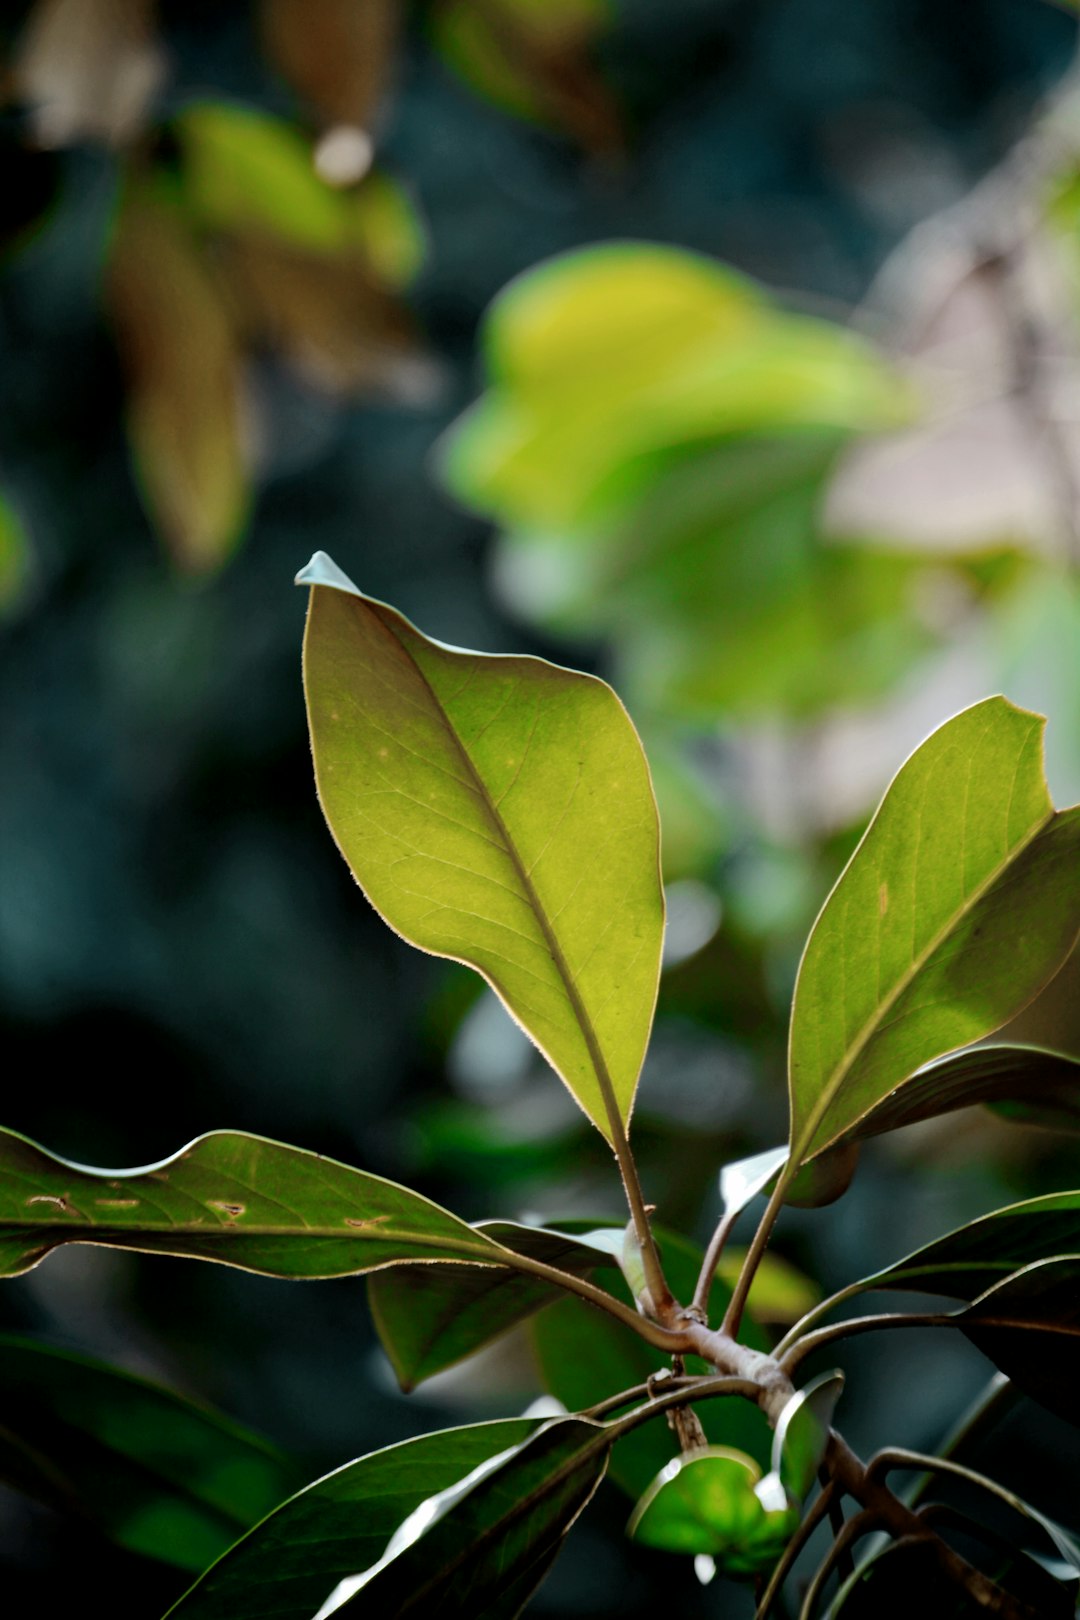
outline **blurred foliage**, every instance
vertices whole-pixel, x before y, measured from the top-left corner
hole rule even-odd
[[[1035,113],[1070,65],[1076,19],[1033,0],[979,0],[964,8],[796,0],[780,5],[511,0],[269,0],[228,6],[141,0],[42,0],[5,9],[0,147],[8,183],[0,216],[0,604],[4,613],[2,1010],[14,1076],[6,1122],[83,1161],[141,1162],[214,1125],[278,1134],[424,1185],[466,1216],[611,1210],[611,1159],[509,1022],[453,968],[407,958],[367,913],[330,848],[312,795],[297,664],[302,603],[284,583],[321,546],[433,633],[466,645],[540,651],[611,674],[642,730],[662,801],[666,876],[698,884],[672,912],[659,1022],[633,1122],[645,1183],[668,1225],[709,1226],[718,1162],[780,1139],[784,1020],[800,943],[888,771],[943,714],[999,688],[1052,714],[1050,773],[1059,800],[1080,797],[1080,668],[1071,473],[1080,258],[1071,84]],[[520,1343],[494,1356],[479,1392],[447,1373],[408,1404],[392,1390],[353,1283],[306,1288],[301,1309],[272,1282],[85,1250],[8,1287],[2,1320],[215,1400],[295,1452],[308,1474],[539,1384]],[[957,1116],[890,1151],[831,1220],[790,1215],[779,1252],[818,1279],[868,1272],[944,1225],[1077,1174],[1073,1149]],[[617,1559],[591,1526],[626,1515],[601,1493],[536,1610],[579,1616],[649,1613],[660,1589],[689,1616],[739,1612],[740,1596],[636,1547]],[[179,1590],[171,1574],[3,1497],[0,1536],[11,1598],[61,1603],[69,1576],[118,1583],[145,1613]],[[917,1390],[855,1353],[849,1389],[853,1429],[888,1388],[898,1434],[925,1445],[978,1369],[946,1352]],[[1080,1051],[1075,967],[1013,1026],[1022,1037]],[[1071,1465],[1050,1426],[1029,1417],[1009,1465],[1043,1484]]]

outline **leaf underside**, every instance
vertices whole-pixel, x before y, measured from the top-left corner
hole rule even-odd
[[[340,850],[374,907],[403,938],[423,949],[477,968],[554,1067],[591,1120],[607,1135],[630,1115],[656,999],[663,926],[658,819],[647,764],[634,728],[615,694],[602,681],[528,657],[497,657],[453,649],[427,639],[396,611],[361,595],[322,553],[299,578],[312,587],[305,647],[305,686],[320,802]]]

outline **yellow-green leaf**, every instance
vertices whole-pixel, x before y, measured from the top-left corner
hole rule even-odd
[[[313,587],[305,645],[305,683],[319,797],[338,845],[372,904],[396,931],[420,949],[467,963],[482,974],[554,1067],[586,1113],[610,1139],[629,1118],[655,1005],[663,927],[657,813],[646,761],[633,725],[613,692],[600,680],[529,657],[500,657],[453,649],[429,640],[393,609],[363,596],[328,558],[319,553],[298,580]]]

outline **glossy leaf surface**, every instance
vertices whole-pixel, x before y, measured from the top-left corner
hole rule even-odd
[[[1002,1115],[1022,1123],[1038,1124],[1058,1129],[1080,1130],[1080,1058],[1035,1047],[987,1044],[952,1054],[922,1067],[874,1105],[855,1124],[845,1140],[861,1139],[978,1103],[989,1105]]]
[[[1057,1415],[1080,1426],[1080,1396],[1076,1375],[1080,1359],[1080,1255],[1068,1255],[1038,1262],[1014,1274],[974,1301],[957,1319],[965,1334],[1023,1392]]]
[[[844,1385],[844,1373],[833,1372],[821,1375],[798,1392],[783,1411],[775,1429],[772,1457],[772,1468],[791,1497],[798,1501],[805,1499],[816,1481],[818,1470],[824,1458],[833,1414]]]
[[[26,1339],[0,1337],[0,1479],[64,1513],[71,1511],[129,1550],[197,1572],[227,1549],[239,1535],[283,1500],[296,1485],[296,1470],[257,1436],[166,1388],[91,1359]]]
[[[369,1299],[380,1339],[403,1389],[407,1391],[482,1347],[560,1296],[559,1287],[523,1273],[456,1264],[435,1265],[399,1265],[376,1273],[368,1282]],[[613,1265],[612,1255],[571,1234],[574,1225],[586,1229],[589,1223],[571,1223],[567,1233],[503,1222],[479,1223],[476,1230],[499,1244],[578,1275],[586,1275],[599,1265]],[[611,1233],[621,1243],[621,1227]]]
[[[641,745],[624,709],[604,682],[530,658],[489,656],[451,649],[427,639],[394,610],[362,596],[321,553],[299,578],[313,587],[304,652],[308,708],[320,801],[337,842],[373,905],[396,931],[423,950],[465,962],[483,974],[601,1131],[611,1137],[613,1112],[628,1120],[653,1017],[663,928],[656,805]]]
[[[768,1509],[754,1491],[762,1476],[751,1458],[724,1447],[712,1447],[673,1459],[654,1480],[632,1514],[627,1533],[645,1545],[677,1553],[714,1556],[730,1573],[750,1574],[774,1563],[798,1522],[797,1509]]]
[[[800,967],[792,1016],[790,1067],[793,1161],[809,1159],[848,1133],[902,1081],[933,1058],[983,1037],[1019,1010],[1054,973],[1074,943],[1080,921],[1080,811],[1054,812],[1042,769],[1042,719],[993,697],[959,714],[934,733],[903,766],[815,924]]]
[[[317,1620],[332,1614],[374,1618],[438,1615],[466,1620],[513,1620],[546,1572],[561,1542],[603,1477],[610,1445],[600,1426],[568,1417],[554,1420],[497,1462],[479,1468],[440,1497],[428,1498],[411,1521],[400,1526],[379,1562],[341,1586],[318,1611]]]
[[[60,1243],[80,1242],[210,1260],[285,1279],[351,1275],[403,1259],[469,1258],[494,1265],[506,1260],[506,1252],[448,1212],[406,1188],[309,1152],[236,1131],[210,1133],[159,1164],[132,1171],[99,1170],[68,1163],[13,1132],[0,1131],[0,1275],[15,1275],[31,1268]]]
[[[400,1524],[429,1496],[449,1487],[491,1457],[526,1440],[536,1427],[532,1420],[514,1419],[446,1430],[394,1445],[349,1463],[290,1498],[212,1566],[170,1612],[187,1620],[310,1620],[337,1583],[378,1560]]]
[[[1080,1251],[1080,1192],[1070,1190],[1023,1201],[986,1215],[921,1248],[889,1268],[864,1280],[864,1288],[905,1289],[944,1294],[970,1301],[1028,1265]]]

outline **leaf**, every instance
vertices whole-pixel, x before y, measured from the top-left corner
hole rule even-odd
[[[226,1550],[238,1536],[286,1497],[296,1481],[292,1467],[257,1436],[170,1390],[92,1359],[24,1339],[0,1336],[0,1392],[4,1414],[0,1434],[0,1479],[62,1511],[74,1511],[128,1550],[197,1572]]]
[[[471,1265],[397,1265],[374,1274],[368,1281],[369,1300],[379,1337],[403,1389],[408,1392],[425,1379],[459,1362],[560,1296],[561,1289],[543,1280],[518,1272]],[[578,1275],[587,1275],[599,1265],[612,1265],[611,1255],[588,1245],[588,1222],[568,1223],[567,1233],[497,1221],[480,1223],[474,1229],[498,1244]],[[569,1234],[581,1227],[583,1237]],[[622,1241],[621,1227],[613,1234]]]
[[[547,1307],[530,1323],[530,1333],[545,1387],[570,1410],[583,1410],[668,1369],[668,1361],[627,1327],[578,1300],[566,1297]],[[676,1443],[662,1415],[632,1431],[615,1444],[608,1476],[636,1500],[672,1456]],[[709,1440],[747,1453],[762,1467],[768,1466],[773,1436],[760,1410],[742,1399],[708,1400],[695,1409]],[[692,1298],[703,1255],[696,1245],[661,1228],[657,1234],[666,1275],[677,1299]],[[721,1316],[731,1294],[723,1284],[715,1281],[711,1295],[710,1320]],[[752,1349],[766,1349],[764,1337],[751,1321],[744,1323],[743,1339]],[[626,1283],[612,1271],[603,1280],[621,1298],[631,1302]],[[686,1359],[688,1370],[706,1371],[705,1364],[692,1357]]]
[[[723,1217],[728,1220],[739,1213],[772,1182],[787,1160],[788,1150],[786,1144],[728,1164],[721,1169],[719,1183]]]
[[[398,1529],[379,1562],[342,1585],[319,1609],[316,1620],[332,1614],[406,1617],[434,1614],[466,1620],[512,1620],[545,1574],[566,1533],[594,1493],[604,1473],[610,1443],[602,1427],[576,1418],[556,1419],[506,1455],[483,1465],[440,1496],[431,1497]]]
[[[108,302],[128,380],[127,423],[136,473],[149,513],[179,566],[195,574],[217,569],[235,548],[247,520],[250,490],[241,436],[241,361],[236,339],[219,290],[179,209],[159,188],[132,184],[121,202],[106,279]]]
[[[1076,1374],[1080,1359],[1080,1255],[1061,1255],[1026,1267],[988,1290],[955,1318],[965,1335],[1025,1393],[1055,1414],[1080,1426],[1080,1395]]]
[[[756,1322],[773,1326],[791,1326],[821,1300],[821,1287],[783,1257],[767,1250],[759,1262],[751,1284],[747,1307]],[[733,1290],[739,1276],[747,1251],[741,1247],[727,1247],[717,1269],[717,1275],[726,1286]]]
[[[907,1539],[887,1546],[861,1564],[843,1584],[828,1612],[828,1620],[899,1620],[915,1613],[932,1614],[936,1620],[980,1620],[989,1612],[942,1573],[931,1541]],[[1069,1620],[1074,1611],[1070,1591],[1047,1575],[1034,1560],[1015,1547],[1001,1547],[992,1560],[981,1560],[988,1574],[1036,1611],[1043,1620]]]
[[[400,1260],[462,1258],[495,1265],[508,1262],[508,1252],[448,1212],[406,1188],[315,1154],[244,1133],[218,1131],[197,1139],[174,1156],[142,1169],[123,1171],[91,1169],[60,1159],[15,1133],[0,1130],[0,1275],[15,1275],[30,1269],[61,1243],[82,1241],[147,1252],[206,1259],[281,1278],[321,1278],[356,1274]]]
[[[785,1506],[769,1510],[754,1491],[761,1479],[760,1470],[750,1457],[724,1447],[711,1447],[675,1458],[665,1466],[638,1503],[628,1525],[628,1534],[642,1544],[678,1553],[714,1556],[730,1574],[753,1574],[773,1564],[798,1523],[798,1512]]]
[[[280,1506],[209,1568],[169,1613],[190,1620],[310,1620],[338,1581],[379,1559],[397,1527],[428,1497],[450,1486],[484,1461],[527,1439],[536,1426],[532,1419],[513,1419],[446,1430],[396,1444],[352,1462],[308,1486]]]
[[[0,619],[10,614],[24,597],[31,574],[30,546],[25,526],[10,501],[0,491]]]
[[[655,1005],[663,925],[656,808],[644,755],[627,713],[604,682],[527,657],[499,657],[453,650],[427,639],[394,610],[362,596],[321,552],[298,578],[312,588],[305,648],[305,678],[319,798],[338,845],[375,908],[410,943],[477,968],[542,1051],[596,1126],[611,1140],[629,1117]]]
[[[772,1456],[772,1469],[789,1495],[799,1503],[806,1498],[814,1484],[827,1447],[832,1417],[844,1385],[844,1373],[838,1371],[820,1375],[797,1393],[784,1409],[775,1429]]]
[[[1080,810],[1054,812],[1041,767],[1041,719],[995,696],[967,709],[936,731],[903,765],[814,926],[798,973],[789,1050],[793,1166],[813,1157],[853,1130],[896,1086],[938,1055],[980,1039],[1017,1012],[1055,972],[1070,951],[1080,925]]]
[[[936,1240],[860,1283],[859,1289],[900,1289],[943,1294],[970,1301],[1025,1267],[1071,1253],[1080,1253],[1080,1191],[1066,1191],[1019,1202],[977,1219]]]

